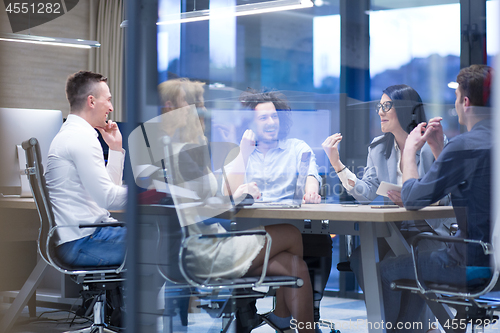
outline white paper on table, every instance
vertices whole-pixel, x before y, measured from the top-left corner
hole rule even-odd
[[[392,190],[393,191],[397,191],[401,192],[402,188],[402,186],[382,181],[377,190],[376,194],[379,195],[383,196],[388,197],[388,193],[387,192]]]

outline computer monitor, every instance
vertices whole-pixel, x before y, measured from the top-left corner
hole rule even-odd
[[[51,142],[61,127],[62,123],[62,112],[58,110],[23,109],[9,108],[0,108],[0,196],[31,196],[31,192],[27,181],[27,177],[23,173],[25,166],[24,150],[20,146],[24,141],[34,137],[39,141],[41,150],[43,165],[46,166],[48,152]],[[23,179],[25,179],[23,187],[21,184]]]

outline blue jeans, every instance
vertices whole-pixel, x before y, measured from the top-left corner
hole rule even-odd
[[[76,267],[91,267],[106,266],[121,265],[124,259],[126,251],[126,227],[104,227],[102,228],[97,228],[93,234],[74,241],[64,243],[56,247],[56,253],[59,259],[66,264]]]
[[[415,280],[415,272],[411,255],[404,255],[396,257],[387,258],[379,263],[382,284],[385,316],[385,323],[391,323],[392,330],[387,329],[387,332],[413,332],[415,323],[419,322],[419,318],[425,306],[425,300],[419,294],[411,293],[410,291],[392,290],[389,285],[395,280],[404,279]],[[448,255],[445,249],[420,252],[418,256],[419,273],[421,279],[442,284],[465,284],[466,272],[464,266]],[[429,329],[429,323],[422,323],[424,330]]]

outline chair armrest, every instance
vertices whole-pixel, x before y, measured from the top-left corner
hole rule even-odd
[[[493,272],[489,282],[481,291],[472,293],[470,292],[452,292],[444,290],[438,290],[433,287],[427,288],[425,283],[419,274],[418,255],[418,243],[424,239],[442,242],[449,242],[467,244],[475,244],[481,246],[485,255],[493,254],[493,246],[489,243],[478,240],[467,239],[451,236],[440,236],[428,233],[422,233],[415,236],[411,245],[411,251],[417,287],[422,294],[431,293],[449,293],[447,294],[463,297],[470,297],[472,298],[480,296],[490,291],[496,284],[499,274],[499,270],[495,267],[491,268]],[[466,275],[470,267],[473,270],[479,268],[483,269],[485,267],[468,266],[465,271]]]
[[[486,242],[471,239],[467,239],[451,236],[444,236],[436,235],[428,233],[422,233],[415,236],[412,242],[412,249],[417,246],[420,241],[424,239],[433,240],[443,242],[451,242],[469,244],[477,244],[482,246],[485,255],[493,254],[493,248],[491,244]]]
[[[124,222],[106,222],[104,223],[96,223],[82,224],[78,225],[78,228],[93,228],[112,227],[122,227],[126,226],[126,223]]]
[[[261,230],[251,231],[245,230],[247,231],[230,231],[226,233],[212,234],[201,234],[190,236],[188,239],[192,237],[197,237],[200,239],[221,238],[236,237],[250,235],[257,235],[264,236],[267,234],[265,230]]]

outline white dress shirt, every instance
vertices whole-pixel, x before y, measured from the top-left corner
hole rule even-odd
[[[125,152],[109,150],[108,162],[106,167],[104,160],[102,148],[99,142],[96,130],[84,119],[71,113],[50,145],[47,166],[45,175],[54,214],[55,221],[58,226],[77,226],[84,223],[95,223],[117,221],[110,217],[109,209],[123,209],[126,203],[127,193],[127,187],[121,186]],[[95,228],[62,227],[58,229],[59,238],[57,245],[82,238],[93,233]]]

